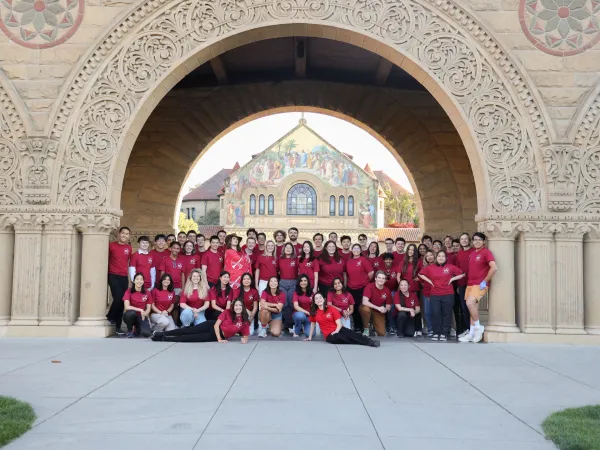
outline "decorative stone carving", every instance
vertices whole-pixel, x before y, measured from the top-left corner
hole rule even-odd
[[[551,211],[564,212],[572,211],[575,206],[575,197],[579,175],[580,160],[582,152],[576,147],[565,145],[555,145],[543,149],[543,161],[545,165],[548,190],[548,207]]]
[[[541,188],[535,160],[535,136],[531,135],[526,123],[530,121],[540,143],[547,143],[548,131],[535,99],[517,68],[490,35],[465,11],[450,0],[412,1],[408,0],[386,3],[370,3],[359,0],[350,0],[345,3],[272,0],[267,2],[248,0],[237,2],[218,0],[200,3],[190,0],[172,0],[165,9],[165,1],[151,0],[134,11],[98,46],[74,81],[54,123],[51,136],[61,139],[60,171],[56,199],[59,204],[78,206],[100,206],[109,204],[107,189],[112,182],[111,171],[142,98],[154,89],[176,62],[213,42],[250,27],[273,24],[310,23],[345,27],[380,39],[410,55],[434,76],[451,95],[470,121],[483,156],[492,190],[491,210],[499,212],[539,211],[541,207]]]
[[[20,144],[20,166],[22,183],[23,195],[26,202],[32,204],[46,204],[50,203],[50,194],[52,183],[53,166],[56,158],[58,146],[55,140],[43,138],[30,138],[28,139],[23,139]]]
[[[11,113],[9,109],[3,110],[4,107],[8,108],[12,107],[12,102],[8,99],[8,95],[0,87],[0,185],[0,205],[13,205],[21,203],[21,197],[16,193],[19,182],[19,155],[16,144],[16,138],[15,134],[19,131],[14,128],[14,124],[7,113]],[[17,114],[13,107],[13,114]]]

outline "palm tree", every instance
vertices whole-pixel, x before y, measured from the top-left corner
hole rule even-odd
[[[290,151],[297,147],[297,143],[296,143],[295,139],[289,139],[284,145],[286,152],[292,152]]]

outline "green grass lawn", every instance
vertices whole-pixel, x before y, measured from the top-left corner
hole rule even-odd
[[[0,397],[0,447],[4,446],[24,433],[29,430],[36,417],[32,407],[28,404],[9,397]]]
[[[575,408],[571,408],[554,413],[545,420],[542,425],[544,431],[547,437],[552,440],[557,447],[561,450],[595,450],[600,449],[600,405]]]

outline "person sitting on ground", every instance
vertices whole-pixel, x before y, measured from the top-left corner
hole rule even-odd
[[[342,324],[345,328],[351,329],[351,318],[354,312],[355,302],[353,297],[344,287],[342,280],[337,276],[333,281],[333,289],[328,292],[327,297],[327,302],[332,308],[336,309],[340,312]]]
[[[241,334],[241,344],[247,344],[249,335],[249,323],[246,309],[242,299],[236,298],[233,302],[228,310],[221,312],[216,321],[209,320],[197,325],[191,327],[162,332],[153,332],[152,341],[179,342],[214,342],[225,343],[237,334]]]
[[[310,319],[311,323],[310,334],[305,340],[311,342],[315,327],[315,324],[318,324],[325,338],[326,342],[333,344],[348,344],[361,345],[373,347],[380,347],[380,342],[352,331],[342,325],[340,312],[336,308],[329,307],[322,294],[319,292],[313,296],[313,301],[311,305],[311,312]]]
[[[187,327],[191,325],[198,325],[206,320],[205,313],[209,306],[209,286],[203,271],[200,269],[192,269],[190,276],[186,282],[181,298],[180,303],[181,312],[180,316],[180,320],[183,327]]]
[[[293,337],[299,337],[300,333],[304,331],[305,336],[309,337],[310,319],[309,321],[312,291],[310,284],[310,281],[307,275],[300,275],[297,280],[295,290],[293,294],[293,303],[294,311],[293,315],[294,329]]]
[[[386,332],[385,321],[386,314],[391,310],[392,296],[390,291],[385,285],[387,278],[386,273],[380,269],[375,275],[375,282],[366,286],[364,290],[362,304],[359,309],[363,323],[363,336],[370,336],[370,324],[372,324],[378,336],[385,336]]]
[[[417,295],[414,291],[409,291],[410,284],[408,280],[404,279],[400,281],[399,291],[394,298],[394,306],[397,312],[396,319],[397,338],[412,337],[415,335],[417,326],[417,320],[421,321],[420,317],[416,319],[420,312],[420,307]]]
[[[154,289],[152,291],[153,304],[151,306],[150,320],[152,325],[152,329],[158,331],[168,331],[177,328],[171,315],[174,307],[175,296],[174,292],[172,279],[170,275],[165,272],[157,282]]]
[[[230,274],[226,271],[221,271],[219,278],[219,282],[213,287],[209,291],[210,308],[206,311],[206,318],[209,320],[216,320],[222,312],[229,309],[233,298],[234,291],[229,283],[230,279]]]
[[[132,338],[142,335],[142,322],[147,320],[151,311],[152,297],[144,287],[144,277],[142,273],[136,273],[131,288],[126,291],[123,298],[124,308],[123,320],[126,324],[127,328],[126,338]]]
[[[248,319],[250,323],[250,330],[249,335],[254,334],[254,320],[258,311],[258,303],[259,297],[258,292],[254,287],[254,281],[250,273],[244,273],[241,278],[241,287],[234,292],[234,298],[241,298],[244,302],[248,315]]]
[[[272,336],[277,337],[281,336],[282,326],[282,310],[286,301],[286,297],[284,292],[280,290],[277,276],[272,276],[268,281],[268,285],[262,293],[260,298],[259,309],[259,328],[258,337],[264,338],[267,334],[266,328],[268,326]]]

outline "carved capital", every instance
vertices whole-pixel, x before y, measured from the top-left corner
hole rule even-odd
[[[518,222],[504,221],[487,221],[478,223],[478,230],[486,234],[487,237],[492,240],[496,239],[509,240],[514,240],[520,231]]]
[[[76,231],[75,227],[78,223],[78,219],[76,216],[66,215],[58,215],[46,216],[45,219],[44,228],[44,232],[50,234],[71,234]]]
[[[22,186],[24,199],[28,204],[41,205],[50,203],[50,193],[52,185],[52,176],[55,162],[58,150],[58,144],[56,140],[52,139],[35,137],[31,138],[21,139],[19,147],[20,163]]]
[[[78,216],[78,222],[76,226],[78,230],[85,234],[109,234],[119,226],[119,217],[112,215],[91,215]]]
[[[548,207],[551,211],[562,212],[569,212],[575,210],[577,184],[579,179],[580,161],[583,152],[580,148],[569,145],[553,145],[543,149],[543,160],[545,167],[545,172],[548,189]]]
[[[12,214],[7,217],[7,222],[12,225],[12,226],[16,232],[28,233],[37,232],[41,233],[44,224],[47,219],[41,215],[35,214],[23,213],[25,214]]]

